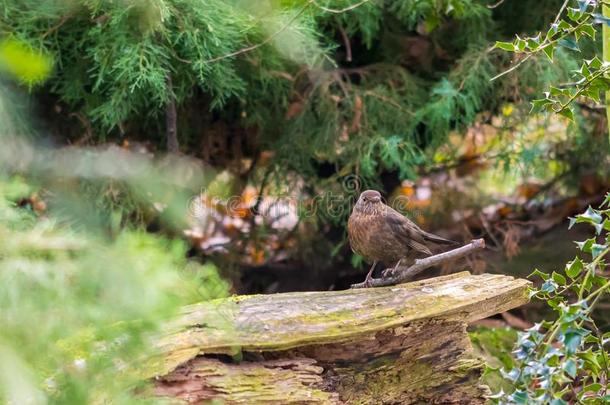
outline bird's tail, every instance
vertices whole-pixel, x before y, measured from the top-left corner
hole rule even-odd
[[[449,245],[458,245],[461,243],[446,239],[441,237],[424,231],[424,238],[435,243]]]

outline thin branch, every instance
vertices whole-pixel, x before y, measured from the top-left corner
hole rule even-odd
[[[494,9],[501,5],[506,0],[500,0],[495,3],[491,5],[490,5],[485,6],[489,9]]]
[[[62,16],[59,21],[56,25],[52,27],[44,33],[43,32],[42,37],[43,39],[60,28],[72,17],[73,17],[74,13],[69,13],[69,14]]]
[[[570,35],[583,25],[586,23],[588,23],[589,17],[587,17],[577,25],[568,31],[563,35],[555,39],[551,40],[546,39],[545,42],[548,40],[548,44],[541,44],[538,49],[543,49],[547,46],[551,45],[563,38]],[[503,76],[510,73],[518,68],[532,56],[539,51],[527,53],[526,57],[521,60],[516,64],[507,70],[502,72],[490,79],[490,82],[494,81]],[[561,8],[555,18],[553,24],[557,24],[563,12],[567,6],[570,0],[565,0]],[[497,48],[491,47],[489,51]]]
[[[407,268],[399,267],[397,274],[386,278],[372,279],[370,283],[370,287],[376,287],[393,285],[401,283],[407,280],[426,269],[445,262],[463,257],[477,250],[484,249],[485,245],[484,239],[477,239],[468,244],[458,248],[422,259],[417,259],[414,264]],[[350,288],[365,288],[366,286],[364,282],[360,283],[354,284]]]
[[[561,15],[567,6],[570,0],[565,0],[563,4],[555,18],[553,22],[553,24],[556,24],[559,20]]]
[[[350,41],[345,30],[339,22],[338,27],[338,29],[341,35],[342,39],[343,40],[346,52],[346,56],[345,58],[346,62],[352,62],[352,51]]]
[[[326,12],[337,14],[340,14],[355,9],[368,2],[370,0],[363,0],[357,3],[351,5],[342,9],[334,9],[323,6],[319,4],[316,0],[312,0],[312,3],[318,8]]]
[[[306,11],[314,2],[314,0],[309,0],[288,22],[277,31],[270,35],[266,39],[259,43],[251,46],[246,47],[234,52],[210,59],[204,61],[204,63],[212,63],[217,62],[221,60],[226,59],[240,55],[254,50],[266,45],[291,26],[292,23]]]
[[[517,69],[533,55],[533,53],[531,53],[507,70],[502,72],[490,79],[490,82],[496,80],[501,77],[506,75]]]
[[[376,98],[412,116],[415,116],[415,113],[405,108],[401,105],[392,99],[376,93],[370,90],[368,90],[364,92],[363,93],[364,96],[368,96]]]
[[[273,165],[269,165],[266,169],[262,180],[256,200],[255,204],[251,211],[255,215],[251,216],[254,220],[254,216],[260,214],[260,206],[262,202],[264,190],[267,185],[269,178],[275,169]]]
[[[173,91],[173,85],[171,75],[168,74],[166,79],[167,89],[169,94],[169,98],[168,102],[166,106],[166,136],[167,148],[168,152],[173,153],[179,153],[179,145],[177,135],[177,115],[175,95]]]
[[[479,218],[483,227],[487,233],[494,243],[495,247],[499,249],[491,249],[498,252],[500,249],[503,245],[498,240],[493,233],[490,228],[489,223],[485,217],[483,213],[479,213]]]
[[[209,59],[204,61],[204,63],[212,63],[237,56],[254,50],[266,45],[291,26],[292,23],[299,17],[312,5],[326,12],[337,14],[343,13],[354,9],[366,3],[371,0],[365,0],[342,9],[333,9],[322,6],[315,0],[309,0],[287,23],[260,43],[250,46],[241,49],[224,55]]]
[[[67,115],[70,117],[75,117],[81,123],[85,129],[85,135],[77,141],[75,143],[76,145],[80,145],[85,143],[89,141],[93,136],[93,131],[91,123],[82,113],[78,112],[73,112]]]

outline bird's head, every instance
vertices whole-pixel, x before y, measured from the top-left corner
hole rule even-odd
[[[362,192],[356,204],[355,209],[362,212],[372,212],[376,211],[379,206],[382,205],[382,200],[381,195],[378,191],[372,190],[367,190]]]

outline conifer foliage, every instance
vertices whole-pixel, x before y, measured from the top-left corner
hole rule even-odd
[[[61,124],[61,137],[82,138],[82,125],[92,128],[89,138],[95,141],[125,137],[145,139],[164,147],[168,106],[175,106],[180,151],[201,157],[215,165],[238,167],[230,164],[244,157],[256,158],[264,150],[272,150],[277,162],[314,182],[329,175],[320,167],[332,166],[331,178],[355,172],[369,182],[375,183],[381,171],[395,171],[400,178],[415,177],[417,166],[429,162],[428,152],[444,142],[449,131],[472,123],[478,112],[493,110],[503,102],[530,98],[513,79],[492,83],[488,80],[506,67],[507,55],[489,50],[496,39],[537,30],[559,6],[558,0],[543,6],[532,0],[509,5],[476,0],[299,0],[295,1],[197,0],[91,0],[70,2],[25,0],[20,2],[0,1],[0,34],[50,55],[54,61],[53,75],[44,85],[33,90],[44,99],[50,115]],[[563,78],[570,58],[559,51],[555,64],[535,63],[521,69],[521,82],[529,86]],[[537,11],[515,25],[514,10],[531,7]]]

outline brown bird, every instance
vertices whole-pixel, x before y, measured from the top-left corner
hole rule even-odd
[[[348,236],[352,250],[372,265],[365,279],[365,284],[370,287],[371,276],[378,262],[395,269],[403,262],[413,262],[416,258],[433,255],[429,247],[434,244],[457,244],[451,241],[423,230],[414,223],[392,208],[383,203],[379,192],[372,190],[362,192],[348,220]]]

